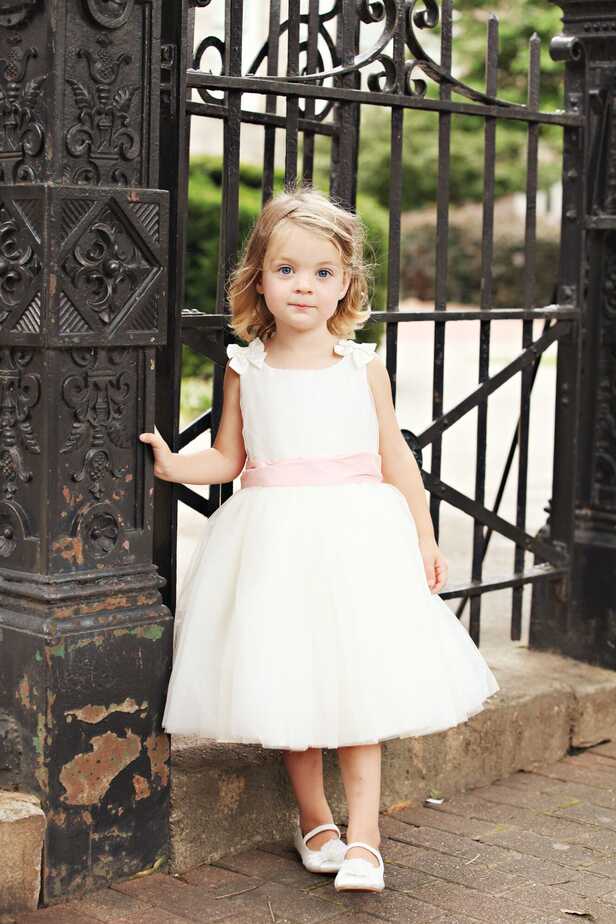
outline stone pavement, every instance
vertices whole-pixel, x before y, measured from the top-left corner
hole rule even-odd
[[[380,894],[335,893],[332,876],[307,873],[289,841],[266,843],[177,875],[158,873],[120,882],[78,900],[17,916],[15,924],[185,924],[189,922],[220,922],[224,924],[318,924],[376,924],[380,920],[413,924],[569,924],[579,921],[616,924],[616,742],[608,742],[570,754],[553,764],[514,774],[495,783],[448,798],[440,804],[406,805],[381,815],[381,850],[385,863],[386,890]]]

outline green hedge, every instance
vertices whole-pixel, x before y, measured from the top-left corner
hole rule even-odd
[[[209,313],[215,313],[221,203],[222,167],[219,157],[202,156],[191,158],[189,173],[185,306]],[[388,223],[387,213],[375,200],[366,196],[358,196],[357,207],[366,227],[369,246],[368,258],[376,264],[375,280],[372,303],[378,309],[385,303]],[[261,208],[261,169],[252,165],[243,164],[240,168],[239,223],[241,242],[246,239]],[[184,345],[182,355],[182,376],[211,376],[212,362]],[[381,326],[373,324],[355,334],[358,340],[381,338]],[[282,190],[284,177],[281,171],[275,173],[275,191]]]
[[[449,302],[478,306],[481,298],[481,261],[482,235],[480,223],[466,221],[458,224],[455,220],[450,223],[447,240],[448,262],[447,297]],[[428,301],[434,301],[436,230],[434,221],[426,221],[404,231],[402,238],[402,272],[401,285],[403,297],[411,296]],[[497,308],[518,308],[524,306],[524,243],[520,236],[497,226],[495,230],[494,249],[492,264],[492,307]],[[559,246],[558,234],[551,230],[545,229],[540,232],[535,247],[536,273],[535,305],[545,305],[551,302],[558,272]]]

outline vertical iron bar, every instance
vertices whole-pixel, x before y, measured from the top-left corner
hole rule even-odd
[[[392,105],[390,127],[390,164],[389,211],[387,293],[386,311],[390,312],[399,311],[400,305],[401,220],[403,171],[403,142],[404,108]],[[398,322],[388,322],[386,326],[386,363],[391,383],[393,399],[395,404],[397,390]],[[404,90],[404,69],[405,45],[403,28],[399,27],[395,32],[393,42],[393,59],[397,77],[396,92],[402,94]],[[402,25],[405,0],[398,2],[398,20]]]
[[[264,204],[273,196],[274,182],[276,135],[276,128],[272,125],[265,125],[264,130],[264,163],[262,185],[262,203]],[[279,58],[280,18],[280,0],[270,0],[269,23],[267,53],[267,76],[278,76]],[[266,113],[271,114],[277,113],[277,94],[266,94]]]
[[[318,65],[319,11],[319,0],[309,0],[307,47],[307,73],[315,73]],[[305,183],[312,183],[314,175],[315,133],[310,131],[305,131],[303,137],[303,166],[302,175]],[[316,111],[316,102],[314,98],[306,98],[305,103],[305,113],[307,119],[313,119]]]
[[[330,182],[330,194],[346,208],[354,210],[356,201],[360,108],[359,103],[340,101],[336,108],[336,132],[332,140],[332,168]],[[359,25],[358,6],[355,0],[342,0],[337,23],[337,36],[336,41],[339,60],[344,64],[352,64],[359,47]],[[356,70],[336,79],[336,85],[346,88],[359,89],[361,85],[361,73]]]
[[[177,4],[163,3],[161,8],[163,41],[175,48],[175,59],[170,69],[168,96],[168,112],[163,111],[161,122],[160,166],[159,184],[170,191],[169,239],[170,243],[169,274],[169,315],[167,328],[166,361],[158,363],[156,379],[155,413],[156,427],[174,452],[178,449],[182,346],[181,339],[181,311],[184,303],[186,246],[185,204],[188,198],[191,118],[186,112],[186,70],[192,64],[195,10],[185,1]],[[167,582],[162,591],[163,601],[174,613],[176,602],[177,578],[177,549],[178,505],[175,485],[154,479],[154,561]]]
[[[493,287],[492,267],[494,230],[495,156],[496,118],[486,116],[484,130],[484,187],[482,225],[481,286],[480,309],[492,309]],[[483,505],[485,500],[488,401],[478,405],[477,424],[477,441],[475,487],[475,500]],[[495,14],[490,14],[488,24],[486,62],[486,93],[495,97],[497,92],[499,21]],[[478,379],[481,384],[489,377],[490,338],[490,320],[480,322],[479,363]],[[472,580],[481,581],[484,553],[484,526],[474,519],[473,531]],[[481,595],[473,595],[470,600],[469,632],[475,644],[479,645],[480,633]]]
[[[450,150],[451,128],[451,113],[440,112],[438,116],[438,169],[435,305],[435,311],[446,311],[447,302],[448,252]],[[445,344],[446,322],[436,321],[434,327],[432,420],[438,419],[443,413]],[[452,63],[452,0],[444,0],[442,7],[441,36],[441,63],[444,70],[450,74]],[[440,434],[431,444],[431,472],[435,478],[441,478],[442,438]],[[430,512],[437,541],[439,537],[440,497],[430,494]],[[450,87],[444,82],[439,84],[439,100],[451,100]]]
[[[286,138],[285,161],[285,186],[295,186],[297,182],[298,162],[299,101],[298,95],[287,96],[286,107]],[[287,76],[297,76],[299,72],[299,56],[300,12],[300,0],[289,0],[288,31]]]
[[[239,198],[241,117],[242,91],[226,90],[225,95],[227,112],[224,124],[224,152],[222,176],[221,227],[217,285],[217,314],[230,313],[226,296],[226,283],[236,261],[239,242]],[[231,0],[225,0],[225,73],[231,76],[239,76],[242,72],[242,37],[243,5]],[[216,363],[213,370],[213,381],[211,437],[212,445],[216,437],[222,408],[224,368]],[[224,485],[210,485],[210,501],[217,506],[233,494],[232,482]],[[227,330],[218,332],[219,339],[224,343],[228,340]]]
[[[552,493],[549,518],[549,533],[551,540],[570,552],[570,565],[573,560],[575,525],[575,504],[577,471],[579,466],[580,438],[577,424],[581,399],[581,345],[580,325],[572,325],[571,336],[558,340]],[[584,224],[581,218],[585,211],[584,192],[584,178],[587,174],[585,132],[582,128],[568,127],[563,130],[563,194],[560,245],[558,303],[581,306],[583,302],[584,258],[586,247]],[[568,64],[565,77],[565,97],[568,110],[579,111],[583,95],[585,65],[583,61]],[[566,614],[570,616],[570,607],[565,607]],[[533,626],[531,621],[531,639]]]
[[[342,133],[342,124],[340,112],[341,103],[337,102],[334,108],[334,116],[333,120],[334,130],[331,141],[330,150],[331,154],[330,171],[330,186],[329,193],[332,198],[336,199],[339,182],[338,176],[340,157],[340,141]],[[339,0],[336,21],[336,55],[339,62],[343,60],[344,42],[344,29],[345,7],[344,0]],[[333,86],[342,86],[340,78],[334,78]]]
[[[539,123],[528,123],[525,238],[524,297],[524,308],[533,308],[535,299],[536,267],[536,204],[537,200]],[[526,520],[529,432],[532,367],[527,367],[521,374],[520,412],[518,450],[518,475],[516,513],[516,525],[521,529],[525,529]],[[540,40],[537,33],[533,33],[529,45],[528,107],[531,112],[537,111],[539,107],[540,67]],[[512,589],[511,640],[521,639],[522,608],[524,589],[522,585]],[[514,554],[514,569],[516,573],[524,569],[525,557],[524,547],[516,544]],[[522,345],[525,350],[533,340],[533,321],[524,319]]]

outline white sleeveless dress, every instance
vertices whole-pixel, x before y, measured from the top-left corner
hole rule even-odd
[[[481,710],[500,686],[467,631],[441,598],[428,588],[414,520],[404,495],[392,484],[376,480],[352,483],[241,487],[207,519],[188,568],[176,608],[173,663],[162,724],[168,733],[200,736],[223,742],[258,743],[268,748],[338,747],[432,733],[457,725]],[[378,421],[366,371],[376,345],[340,339],[333,349],[343,358],[320,370],[269,367],[263,342],[258,337],[247,346],[229,345],[230,366],[239,373],[243,433],[248,459],[261,462],[378,452]]]

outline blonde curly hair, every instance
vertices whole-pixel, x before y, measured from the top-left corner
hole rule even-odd
[[[293,223],[326,237],[339,251],[344,268],[351,276],[348,290],[327,322],[327,327],[331,334],[344,339],[350,337],[356,329],[364,325],[371,313],[369,302],[369,268],[364,255],[366,240],[365,228],[359,217],[308,185],[285,190],[268,201],[255,222],[240,259],[228,282],[227,291],[231,312],[230,328],[240,340],[248,342],[257,337],[266,340],[275,334],[275,319],[267,307],[264,298],[256,289],[271,235],[284,223]]]

